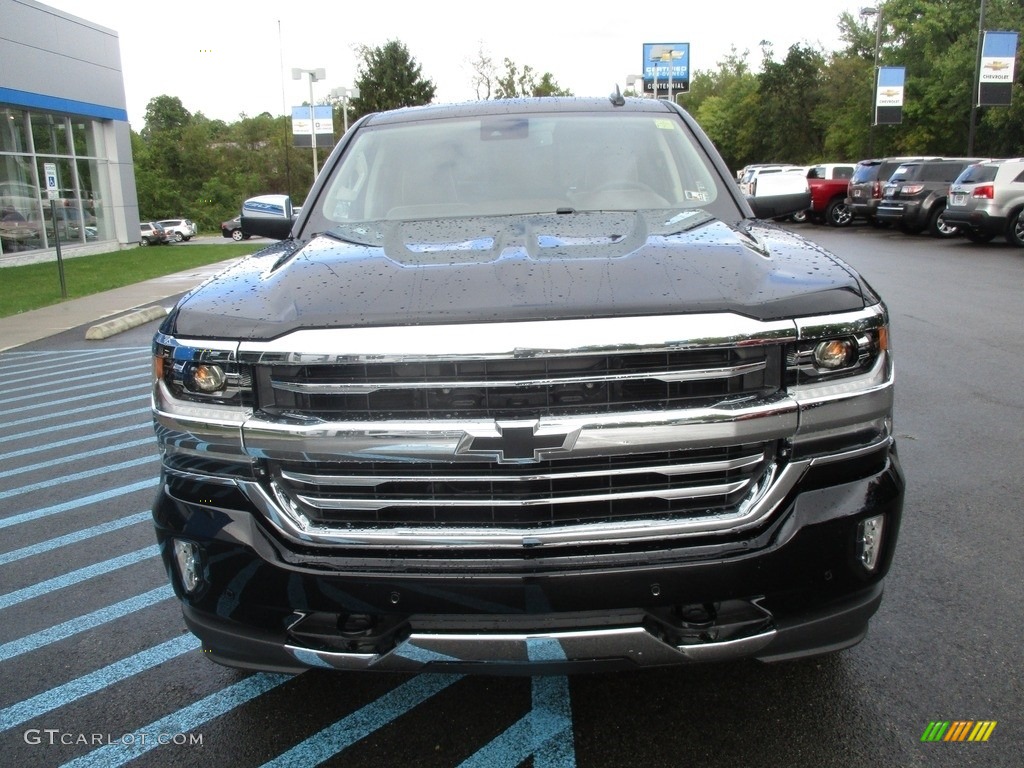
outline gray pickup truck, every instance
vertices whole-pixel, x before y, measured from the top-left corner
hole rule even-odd
[[[406,109],[364,117],[340,140],[293,222],[287,197],[247,205],[245,230],[280,240],[183,297],[154,337],[153,411],[163,470],[153,513],[161,552],[188,625],[213,660],[236,667],[293,672],[309,669],[544,673],[753,658],[772,661],[836,651],[861,641],[879,604],[900,526],[904,484],[892,437],[893,367],[887,311],[881,299],[848,264],[767,219],[808,207],[805,191],[746,200],[707,137],[684,111],[665,101],[610,99],[535,99]]]

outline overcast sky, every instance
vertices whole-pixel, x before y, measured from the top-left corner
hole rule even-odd
[[[643,43],[690,43],[691,70],[713,70],[732,48],[751,52],[748,61],[754,69],[760,64],[760,41],[771,41],[779,61],[793,43],[812,44],[831,51],[839,47],[837,23],[842,11],[857,12],[864,2],[841,0],[724,0],[605,4],[602,11],[596,2],[518,0],[505,4],[434,0],[290,0],[235,2],[220,0],[157,2],[150,0],[49,0],[45,4],[115,30],[119,34],[129,119],[134,130],[141,130],[147,101],[161,94],[179,97],[187,110],[232,123],[244,115],[290,113],[290,107],[309,99],[308,79],[292,81],[291,68],[326,68],[327,80],[314,85],[314,99],[320,101],[332,88],[353,86],[358,62],[356,46],[377,46],[399,39],[437,87],[435,101],[461,101],[474,98],[471,65],[481,47],[497,62],[507,57],[540,73],[550,70],[558,84],[582,96],[604,96],[641,70]]]

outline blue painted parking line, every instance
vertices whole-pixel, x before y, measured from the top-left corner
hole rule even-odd
[[[129,376],[121,376],[114,378],[106,377],[103,381],[101,388],[97,387],[95,382],[87,384],[77,384],[71,387],[61,387],[47,390],[45,394],[48,400],[50,395],[59,394],[67,394],[71,392],[81,392],[84,388],[91,396],[117,390],[106,389],[106,385],[119,383],[125,381],[132,381],[142,384],[148,381],[150,377],[140,374],[133,374]],[[9,402],[21,402],[25,400],[38,400],[42,395],[37,387],[32,387],[32,394],[21,394],[0,399],[0,406],[5,406]],[[63,400],[55,400],[59,403]],[[25,391],[22,389],[16,391]]]
[[[111,418],[108,412],[102,416],[75,421],[65,421],[61,426],[62,431],[71,432],[85,426],[96,424],[110,424]],[[14,441],[20,442],[32,437],[43,435],[52,435],[55,429],[51,426],[0,437],[0,443]],[[118,411],[118,418],[152,413],[151,407],[146,407],[124,411]],[[123,429],[134,429],[144,426],[150,429],[150,423],[146,421],[136,425],[132,425]],[[5,456],[11,456],[30,451],[46,449],[47,445],[36,449],[27,449]],[[105,433],[91,433],[81,439],[92,439]],[[31,419],[32,423],[36,423],[39,419]],[[112,429],[109,434],[116,433]]]
[[[152,435],[152,426],[147,423],[137,423],[121,427],[98,432],[92,432],[63,440],[22,449],[5,453],[0,453],[0,461],[16,458],[27,455],[41,454],[45,452],[65,448],[82,443],[97,440],[105,440],[113,436],[144,429]],[[67,433],[74,429],[70,424],[62,428],[62,432]],[[44,431],[52,434],[53,429]]]
[[[85,581],[160,555],[156,544],[143,549],[87,566],[70,572],[0,596],[0,610],[4,609],[49,593],[53,591],[75,585]]]
[[[376,700],[303,741],[273,760],[265,763],[264,767],[282,768],[293,766],[300,768],[317,765],[339,753],[405,714],[459,680],[462,676],[429,674],[419,676],[393,689]]]
[[[117,473],[123,470],[141,466],[160,461],[155,451],[153,455],[92,469],[85,471],[57,477],[44,481],[0,492],[0,500],[52,487],[56,485],[71,483],[87,479],[92,479],[102,475]]]
[[[165,662],[201,647],[200,641],[192,635],[183,635],[113,663],[93,672],[29,698],[0,711],[0,731],[7,730],[35,718],[53,711],[83,697],[92,694]]]
[[[116,406],[149,401],[150,397],[148,392],[139,394],[140,389],[136,387],[129,390],[137,393],[134,396],[92,404],[76,408],[50,412],[12,421],[0,421],[0,429],[7,429],[28,424],[36,424],[49,420],[60,419],[64,423],[70,416],[97,411],[101,411],[105,414],[103,418],[109,420],[111,410]],[[16,439],[16,436],[0,438],[0,441],[12,439]],[[120,412],[120,415],[127,415],[128,412]],[[147,408],[141,410],[148,411],[151,409]],[[79,398],[72,401],[79,402]]]
[[[14,641],[0,645],[0,662],[25,654],[138,611],[174,596],[172,588],[167,584],[137,596],[122,601]]]
[[[96,389],[95,380],[100,379],[104,385],[111,382],[127,381],[136,379],[147,380],[152,369],[152,363],[138,364],[129,367],[121,366],[117,371],[122,374],[131,374],[112,378],[110,372],[110,365],[105,360],[103,370],[75,376],[59,376],[58,372],[47,369],[46,373],[52,382],[56,375],[62,388],[47,390],[47,395],[58,394],[85,389]],[[22,379],[11,380],[4,382],[4,392],[8,395],[25,392],[31,393],[30,397],[40,397],[40,390],[38,376],[29,376]],[[18,399],[30,399],[28,397],[0,399],[0,404],[14,401]],[[91,382],[83,385],[70,387],[65,385],[76,382]],[[24,386],[10,386],[14,384],[24,384]]]
[[[129,526],[148,521],[152,521],[152,514],[149,510],[111,521],[15,550],[0,555],[0,566],[23,559],[47,552],[97,536],[112,532]]]
[[[259,673],[219,691],[137,730],[142,733],[151,734],[187,734],[213,719],[291,680],[293,676]],[[64,764],[64,768],[83,768],[87,766],[101,766],[105,768],[120,766],[159,746],[159,739],[155,737],[147,739],[132,739],[130,743],[118,742],[106,745]]]
[[[81,395],[74,397],[52,400],[41,399],[39,403],[33,405],[23,406],[11,409],[4,409],[4,413],[8,414],[28,412],[42,408],[51,408],[57,405],[63,405],[69,403],[79,403],[86,399],[113,394],[128,392],[138,392],[141,386],[139,383],[131,386],[109,389],[105,388],[101,391],[94,391],[94,395]],[[108,401],[105,405],[109,407],[110,403]]]
[[[154,477],[149,479],[82,497],[58,504],[14,515],[10,517],[0,519],[0,529],[6,528],[69,511],[77,511],[89,505],[104,502],[121,496],[148,489],[154,488],[158,484],[158,479]]]
[[[67,454],[55,459],[24,466],[10,470],[0,471],[0,479],[56,466],[65,465],[69,463],[99,456],[110,453],[147,445],[155,446],[155,440],[151,435],[140,439],[123,443],[111,444],[85,452]],[[137,429],[140,427],[136,426],[131,429]]]
[[[534,768],[574,768],[576,763],[573,739],[573,723],[568,678],[561,676],[544,677],[536,676],[532,679],[532,711],[461,764],[460,768],[489,768],[493,766],[517,766],[532,756]],[[532,661],[560,661],[565,659],[564,652],[556,639],[539,638],[528,642],[528,655]]]

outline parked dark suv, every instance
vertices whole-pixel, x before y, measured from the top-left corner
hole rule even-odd
[[[894,172],[885,186],[875,214],[879,221],[892,223],[909,233],[925,231],[936,237],[951,237],[958,234],[958,228],[944,220],[949,186],[966,167],[980,160],[965,158],[945,158],[937,160],[926,160],[902,163]]]
[[[875,215],[878,205],[882,198],[884,187],[892,174],[902,163],[936,158],[912,157],[888,157],[890,158],[867,159],[859,162],[849,183],[846,200],[849,211],[856,218],[864,219],[875,226],[880,224]]]

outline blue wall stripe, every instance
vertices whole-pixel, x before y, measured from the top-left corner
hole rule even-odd
[[[8,422],[0,422],[0,429],[5,429],[26,424],[34,424],[53,419],[62,419],[79,414],[101,410],[108,413],[112,406],[121,405],[151,400],[148,391],[129,397],[61,411],[53,412]],[[14,439],[8,437],[0,440]]]
[[[0,87],[0,102],[27,108],[66,113],[116,121],[127,122],[128,118],[125,108],[97,104],[31,92],[5,87]]]
[[[90,432],[73,438],[26,448],[6,453],[0,453],[0,461],[15,458],[26,455],[37,454],[56,449],[94,440],[103,439],[127,432],[145,429],[152,435],[152,425],[147,423],[137,423],[100,432]],[[75,425],[67,424],[62,427],[62,432],[67,433],[73,431]],[[44,433],[52,433],[54,429],[43,430]],[[109,417],[101,420],[109,422]],[[155,441],[155,437],[150,438]]]
[[[154,722],[134,730],[146,734],[186,734],[215,718],[293,679],[291,675],[257,673]],[[83,766],[101,766],[105,768],[120,766],[159,746],[157,738],[136,739],[130,744],[116,743],[106,745],[64,764],[64,768],[79,768]]]
[[[118,472],[123,470],[153,462],[158,462],[159,458],[154,450],[153,456],[148,456],[111,465],[106,465],[99,469],[99,468],[53,478],[45,481],[0,492],[0,499],[6,499],[11,497],[52,487],[56,485],[69,483]]]
[[[157,556],[160,551],[155,544],[143,549],[93,564],[6,594],[0,595],[0,610],[4,609],[59,589],[65,588]]]
[[[300,768],[317,765],[385,726],[459,680],[463,676],[424,674],[406,682],[374,701],[301,742],[294,747],[263,765],[278,768],[289,766]]]
[[[158,483],[158,478],[152,478],[147,480],[109,490],[50,506],[0,519],[0,529],[40,519],[49,516],[71,510],[78,510],[85,506],[106,501],[114,498],[150,488],[154,488]]]
[[[133,613],[174,596],[172,588],[168,584],[150,591],[54,626],[19,639],[0,645],[0,662],[30,652]]]
[[[0,472],[0,479],[56,466],[64,465],[77,461],[127,449],[148,445],[155,449],[157,444],[154,435],[132,441],[105,446],[88,451],[70,454],[46,461]]]
[[[200,640],[188,633],[116,662],[93,672],[20,702],[0,711],[0,731],[7,730],[25,722],[55,710],[76,700],[104,689],[127,678],[201,647]]]
[[[69,431],[94,424],[109,424],[116,419],[122,419],[132,416],[140,416],[144,414],[152,414],[153,410],[149,408],[137,408],[130,411],[122,411],[114,415],[106,414],[90,419],[66,422],[60,425],[60,429]],[[26,432],[21,432],[0,437],[0,442],[8,442],[12,440],[24,440],[30,437],[36,437],[42,434],[53,434],[53,427],[44,427]],[[153,427],[152,422],[147,420],[144,426]],[[141,424],[135,424],[134,428],[138,428]],[[97,436],[90,433],[89,438]],[[7,454],[7,456],[15,456],[18,454]],[[32,419],[35,424],[39,419]]]
[[[0,566],[13,562],[50,551],[136,524],[152,520],[152,512],[147,510],[142,512],[51,539],[0,555]]]

